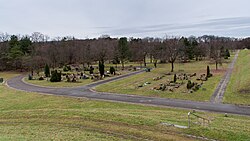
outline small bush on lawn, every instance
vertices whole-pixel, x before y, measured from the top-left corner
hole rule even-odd
[[[71,67],[69,66],[64,66],[63,69],[64,72],[71,71]]]
[[[57,70],[53,71],[52,70],[52,75],[50,79],[51,82],[60,82],[61,80],[61,72],[57,72]]]
[[[0,83],[3,83],[3,78],[0,78]]]
[[[110,73],[113,75],[115,75],[115,71],[116,71],[114,67],[110,67]]]
[[[39,77],[38,81],[39,80],[44,80],[44,78],[43,77]]]
[[[191,89],[194,85],[194,83],[193,83],[189,80],[187,84],[187,89]]]
[[[28,75],[28,80],[32,80],[33,78],[31,74]]]
[[[92,66],[90,66],[89,73],[92,74],[93,74],[94,70],[94,67]]]
[[[50,77],[50,69],[47,63],[45,66],[44,73],[46,77]]]

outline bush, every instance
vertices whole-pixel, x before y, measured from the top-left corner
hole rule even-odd
[[[95,69],[91,66],[90,65],[89,73],[92,74],[93,74],[94,70]]]
[[[43,77],[39,77],[38,81],[39,80],[44,80],[44,78]]]
[[[50,81],[53,82],[60,82],[61,80],[61,72],[58,73],[56,69],[55,71],[52,71],[52,75]]]
[[[145,69],[146,72],[150,72],[152,70],[149,68],[145,68]]]
[[[0,78],[0,83],[3,83],[3,78]]]
[[[28,80],[32,80],[33,78],[31,74],[28,75]]]
[[[46,77],[50,77],[50,69],[47,63],[45,66],[44,73]]]
[[[230,53],[228,49],[226,49],[225,54],[225,58],[229,59],[228,58],[230,57]]]
[[[195,91],[199,90],[199,86],[197,85],[196,85],[191,89],[194,91]]]
[[[63,69],[64,72],[71,71],[71,67],[69,66],[64,66]]]
[[[187,84],[187,89],[191,89],[194,85],[194,83],[193,83],[189,80]]]
[[[110,67],[110,73],[113,75],[115,75],[115,71],[116,71],[114,67]]]
[[[104,74],[105,69],[104,71],[104,69],[105,67],[103,63],[99,62],[99,68],[100,76],[102,77]]]

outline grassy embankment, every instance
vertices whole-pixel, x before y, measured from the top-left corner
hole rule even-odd
[[[239,104],[250,105],[250,51],[248,50],[241,50],[237,61],[228,85],[227,89],[225,93],[224,99],[224,103],[232,103]]]
[[[197,114],[211,119],[212,121],[208,127],[197,126],[193,126],[189,129],[182,129],[160,125],[163,122],[187,126],[187,114],[190,110],[184,110],[172,108],[164,108],[130,104],[107,102],[94,101],[81,98],[76,99],[57,96],[40,95],[36,93],[30,93],[13,90],[0,83],[0,140],[110,140],[141,140],[145,139],[158,140],[194,140],[193,138],[189,138],[183,134],[189,134],[198,136],[202,136],[213,139],[234,141],[239,140],[249,140],[250,136],[250,117],[230,115],[226,117],[222,114],[199,112]],[[0,77],[9,78],[17,75],[10,73],[0,73]]]

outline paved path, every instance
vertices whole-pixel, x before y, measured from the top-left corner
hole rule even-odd
[[[240,50],[238,50],[232,62],[229,66],[226,73],[221,80],[216,89],[210,100],[213,103],[222,103],[224,94],[229,81],[230,81],[230,78],[232,74],[234,66],[238,57],[239,51]]]
[[[183,100],[171,99],[160,98],[141,96],[121,94],[101,93],[95,92],[90,90],[92,87],[105,83],[119,79],[136,74],[140,73],[143,71],[139,71],[131,74],[126,74],[128,75],[121,76],[107,80],[102,81],[88,85],[80,87],[72,88],[49,88],[36,86],[25,83],[22,80],[24,76],[18,76],[11,79],[7,81],[7,85],[10,87],[20,90],[49,94],[65,96],[78,97],[91,98],[89,99],[101,100],[121,102],[140,104],[152,105],[157,106],[166,106],[183,108],[201,110],[217,112],[237,114],[242,115],[246,115],[250,116],[250,107],[244,106],[240,106],[228,104],[213,103],[207,102],[199,102]]]

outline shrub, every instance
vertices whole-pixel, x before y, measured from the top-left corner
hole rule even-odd
[[[114,75],[115,75],[115,71],[116,71],[114,67],[110,67],[110,73]]]
[[[149,68],[145,68],[145,69],[146,72],[150,72],[152,70]]]
[[[71,67],[69,66],[64,66],[63,69],[64,72],[71,71]]]
[[[230,53],[228,49],[226,49],[225,54],[225,58],[226,58],[230,57]]]
[[[191,89],[194,85],[194,83],[193,83],[189,80],[187,84],[187,89]]]
[[[195,91],[199,90],[199,86],[197,85],[196,85],[191,89],[194,91]]]
[[[38,80],[43,80],[45,79],[41,76],[41,78],[40,76]]]
[[[99,68],[100,76],[102,77],[104,74],[104,69],[105,67],[103,63],[99,62]]]
[[[3,83],[3,78],[0,78],[0,83]]]
[[[56,69],[55,71],[52,71],[52,73],[50,81],[53,82],[60,82],[61,80],[61,72],[58,73]]]
[[[47,63],[45,66],[44,73],[46,77],[50,77],[50,69]]]
[[[136,71],[137,70],[136,67],[133,67],[133,70]]]
[[[31,74],[28,75],[28,80],[32,80],[33,78]]]
[[[95,69],[91,66],[90,65],[89,73],[92,74],[93,74],[94,70]]]

